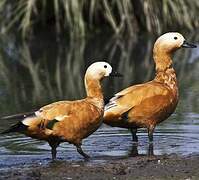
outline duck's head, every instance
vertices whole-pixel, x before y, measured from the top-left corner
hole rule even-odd
[[[114,71],[112,71],[112,68],[110,64],[106,62],[100,61],[101,62],[96,62],[90,65],[87,70],[86,72],[86,76],[90,78],[95,79],[101,80],[103,77],[110,76],[120,76],[122,75]]]
[[[197,46],[193,44],[186,42],[184,37],[179,33],[175,32],[168,32],[170,33],[166,33],[160,36],[156,41],[154,45],[154,50],[161,51],[161,52],[163,51],[167,53],[171,53],[176,50],[182,47],[189,48],[196,48]]]
[[[171,56],[174,51],[182,47],[189,48],[196,48],[196,45],[186,42],[184,37],[179,33],[175,32],[170,32],[164,34],[157,39],[154,45],[153,53],[153,57],[156,64],[156,71],[163,71],[168,68],[172,65],[172,61]]]

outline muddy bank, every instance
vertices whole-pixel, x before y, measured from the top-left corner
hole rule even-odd
[[[183,179],[190,180],[199,178],[199,155],[194,155],[186,157],[180,157],[176,155],[153,156],[149,157],[145,156],[131,157],[124,159],[113,159],[115,160],[108,159],[104,161],[96,160],[73,162],[68,162],[65,160],[61,160],[54,162],[49,162],[45,164],[39,163],[34,164],[30,165],[20,165],[13,167],[4,168],[0,170],[0,179],[35,179],[46,179],[50,180],[61,179],[81,179],[85,180],[102,179],[163,179]]]

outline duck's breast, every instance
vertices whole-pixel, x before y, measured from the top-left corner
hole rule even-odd
[[[168,93],[166,93],[163,95],[156,95],[145,99],[139,104],[134,107],[129,113],[129,122],[137,126],[143,127],[147,127],[148,125],[153,124],[155,125],[163,121],[169,117],[175,110],[177,105],[178,100],[177,96],[172,93],[172,92],[168,90]]]

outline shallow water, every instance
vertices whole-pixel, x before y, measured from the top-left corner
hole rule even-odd
[[[124,73],[124,78],[116,79],[108,79],[104,80],[103,85],[106,99],[110,98],[114,93],[130,85],[150,80],[154,75],[154,66],[151,55],[152,48],[155,37],[151,37],[146,35],[136,39],[121,39],[104,35],[90,38],[86,40],[78,40],[67,43],[68,40],[63,38],[59,43],[51,36],[41,34],[36,38],[32,38],[30,42],[25,42],[20,40],[14,35],[1,37],[0,42],[0,112],[1,116],[24,112],[32,111],[43,105],[62,99],[78,99],[85,96],[83,77],[86,67],[93,62],[99,60],[105,60],[109,62],[120,72]],[[199,73],[199,48],[197,49],[182,49],[177,52],[174,57],[174,66],[177,72],[180,89],[180,100],[176,112],[167,120],[157,127],[154,136],[154,144],[153,149],[155,155],[171,154],[174,153],[180,155],[199,154],[199,110],[198,106],[199,102],[199,85],[198,81]],[[148,140],[145,128],[138,131],[139,141],[138,147],[132,145],[131,136],[128,130],[117,128],[111,128],[107,126],[103,126],[88,138],[84,140],[83,149],[92,156],[93,162],[103,162],[108,159],[121,158],[125,158],[129,156],[148,155]],[[28,163],[46,163],[50,161],[51,156],[49,147],[45,142],[39,141],[17,134],[11,134],[9,135],[0,135],[0,167]],[[70,161],[81,161],[82,157],[77,153],[75,147],[66,143],[62,143],[58,149],[58,159]],[[0,120],[0,131],[6,128],[17,121],[14,120]],[[198,43],[198,38],[186,33],[187,40]]]

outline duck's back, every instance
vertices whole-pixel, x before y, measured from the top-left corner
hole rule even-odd
[[[147,83],[138,85],[132,86],[116,94],[105,107],[104,122],[112,126],[116,126],[129,128],[130,126],[135,127],[147,127],[151,123],[156,124],[164,120],[175,110],[177,103],[178,98],[171,89],[162,83],[157,82],[153,80]]]

